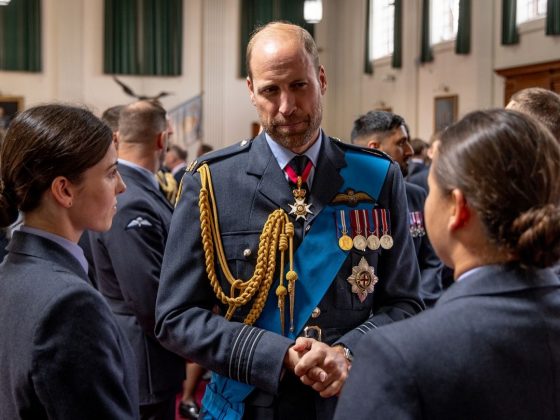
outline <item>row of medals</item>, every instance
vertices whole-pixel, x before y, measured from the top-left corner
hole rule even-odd
[[[393,239],[388,233],[384,233],[380,238],[373,234],[368,236],[367,238],[361,234],[355,235],[353,239],[349,236],[347,234],[343,234],[339,239],[338,243],[340,248],[345,251],[349,251],[353,247],[361,251],[365,251],[366,247],[374,251],[379,249],[380,247],[386,250],[393,248]]]

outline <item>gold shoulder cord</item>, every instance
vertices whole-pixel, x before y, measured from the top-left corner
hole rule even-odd
[[[280,250],[280,270],[279,285],[276,290],[280,317],[282,334],[284,334],[285,297],[289,292],[290,298],[290,332],[294,329],[295,282],[298,278],[297,274],[293,269],[293,245],[294,227],[284,210],[279,209],[270,214],[264,226],[260,237],[255,271],[249,280],[235,279],[228,267],[221,239],[217,210],[209,166],[205,164],[198,169],[201,177],[201,187],[199,198],[201,233],[207,274],[213,289],[218,299],[229,307],[224,318],[230,320],[237,308],[246,304],[257,294],[252,307],[250,311],[244,320],[245,324],[252,325],[259,317],[265,305],[266,300],[273,281],[273,277],[276,267],[276,251]],[[220,267],[230,285],[230,296],[225,294],[217,278],[215,266],[215,250]],[[284,286],[285,251],[289,249],[289,270],[286,274],[288,289]]]

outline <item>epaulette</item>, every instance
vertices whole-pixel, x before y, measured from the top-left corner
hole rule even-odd
[[[329,137],[336,142],[336,144],[340,146],[344,149],[352,150],[357,151],[364,152],[367,154],[371,155],[388,160],[392,162],[394,161],[389,155],[384,152],[379,150],[380,149],[371,148],[360,146],[345,142],[335,137]]]
[[[224,148],[214,151],[208,153],[201,156],[197,159],[191,163],[187,169],[188,172],[192,172],[197,170],[201,165],[206,163],[209,164],[237,154],[245,151],[249,149],[252,143],[253,139],[245,139],[245,140]]]

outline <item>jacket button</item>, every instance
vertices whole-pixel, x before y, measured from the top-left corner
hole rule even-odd
[[[251,249],[248,248],[243,251],[243,255],[245,258],[249,258],[252,254],[252,253]]]
[[[312,314],[311,313],[312,318],[316,318],[320,316],[321,312],[320,308],[318,307],[317,307],[313,309]]]

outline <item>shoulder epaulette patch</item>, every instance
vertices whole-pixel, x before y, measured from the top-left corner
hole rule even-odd
[[[329,137],[335,141],[337,145],[341,146],[345,149],[357,151],[361,151],[366,153],[372,155],[388,160],[392,162],[393,161],[391,157],[385,153],[379,150],[366,147],[359,146],[349,143],[343,141],[338,138],[334,137]]]
[[[232,145],[206,154],[196,160],[189,166],[188,171],[192,172],[198,169],[201,165],[206,163],[210,164],[217,161],[242,152],[249,149],[253,139],[247,139]]]

